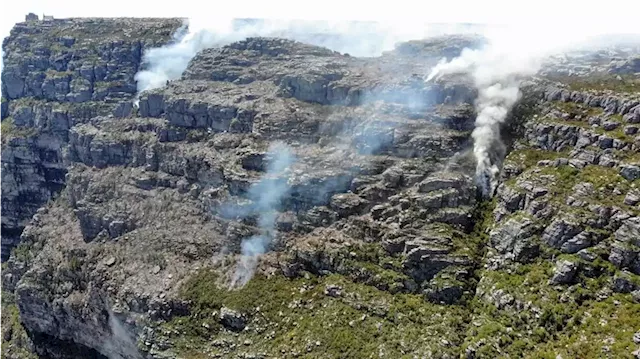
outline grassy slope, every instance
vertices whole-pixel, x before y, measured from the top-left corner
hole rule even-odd
[[[476,356],[482,358],[556,358],[559,354],[564,358],[632,358],[632,352],[639,348],[633,341],[633,334],[640,329],[640,304],[633,301],[631,295],[617,293],[605,298],[599,296],[604,288],[610,288],[612,278],[619,271],[607,261],[598,259],[593,263],[584,262],[576,255],[567,255],[543,246],[543,253],[531,263],[514,265],[502,270],[486,270],[480,274],[483,279],[479,285],[479,290],[490,293],[500,290],[514,298],[508,304],[499,308],[488,300],[477,298],[474,304],[472,324],[469,328],[464,346],[477,348]],[[546,159],[552,160],[565,154],[534,149],[524,149],[509,153],[506,162],[512,161],[526,168],[521,177],[529,175],[538,176],[544,174],[553,176],[555,185],[551,189],[553,197],[552,204],[562,212],[576,211],[574,207],[565,206],[564,202],[575,184],[582,182],[591,182],[596,189],[615,186],[626,190],[637,185],[621,178],[616,169],[590,165],[581,171],[568,166],[553,168],[544,168],[537,174],[532,171],[539,160]],[[554,257],[566,258],[592,268],[597,275],[590,277],[581,274],[576,284],[569,286],[551,286],[549,280],[553,274]],[[594,203],[622,207],[637,214],[637,210],[622,204],[622,196],[608,196],[596,192],[589,198]],[[633,280],[640,281],[640,276],[631,275]],[[608,237],[605,242],[613,240]]]
[[[192,301],[193,313],[187,317],[179,317],[163,325],[164,332],[177,334],[177,351],[189,358],[205,357],[204,353],[216,353],[216,348],[209,345],[215,337],[218,341],[225,339],[240,346],[238,352],[262,353],[269,357],[290,357],[298,353],[301,357],[356,358],[376,357],[382,352],[391,358],[409,358],[415,355],[430,357],[443,357],[447,354],[455,355],[464,338],[464,327],[470,313],[464,306],[447,306],[428,303],[419,295],[403,294],[391,294],[366,285],[355,283],[340,275],[331,275],[323,277],[309,276],[291,280],[278,275],[270,278],[256,276],[242,289],[229,291],[216,286],[217,276],[212,272],[205,270],[192,278],[184,287],[184,297]],[[222,330],[215,313],[223,306],[245,313],[252,319],[249,328],[237,335]],[[327,296],[324,292],[327,285],[339,285],[342,289],[340,297]],[[241,346],[246,342],[252,344],[245,349]]]

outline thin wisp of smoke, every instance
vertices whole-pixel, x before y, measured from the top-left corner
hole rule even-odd
[[[241,257],[231,280],[231,287],[240,287],[245,285],[254,275],[257,265],[259,256],[267,252],[269,246],[275,235],[275,224],[277,216],[277,209],[283,199],[290,190],[286,173],[295,161],[295,157],[289,147],[280,143],[275,143],[269,149],[269,157],[271,157],[266,173],[263,178],[249,189],[248,197],[252,202],[251,208],[240,216],[246,216],[251,213],[258,214],[257,222],[260,233],[243,240],[241,244]]]
[[[139,359],[143,357],[138,350],[135,338],[117,317],[111,308],[111,306],[108,299],[105,299],[105,309],[108,314],[108,318],[110,333],[105,339],[101,346],[100,351],[110,359]]]

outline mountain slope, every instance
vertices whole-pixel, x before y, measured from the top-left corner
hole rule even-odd
[[[634,357],[640,338],[638,201],[638,100],[635,74],[582,74],[582,80],[557,78],[561,65],[548,65],[556,73],[527,81],[502,133],[509,149],[496,197],[490,201],[477,197],[471,138],[476,90],[467,76],[445,76],[431,83],[423,80],[441,57],[456,57],[464,47],[481,46],[480,38],[452,36],[407,43],[376,58],[357,58],[308,44],[277,38],[251,38],[197,54],[181,78],[141,95],[138,109],[132,106],[135,89],[134,75],[141,65],[143,49],[165,43],[179,25],[178,20],[74,20],[19,24],[4,45],[8,60],[3,77],[3,255],[20,240],[3,268],[2,279],[3,303],[3,356],[19,358],[33,351],[42,357],[179,358],[228,357],[427,357],[432,358],[558,357]],[[589,79],[606,78],[595,87]]]

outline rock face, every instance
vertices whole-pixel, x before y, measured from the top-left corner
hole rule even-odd
[[[612,62],[610,66],[609,72],[616,74],[634,74],[640,72],[640,57],[635,57],[624,60]]]
[[[574,279],[578,269],[576,263],[568,261],[558,261],[556,265],[553,276],[550,281],[551,284],[566,284],[571,283]]]
[[[16,299],[6,305],[18,315],[24,335],[5,334],[3,317],[3,350],[30,350],[47,357],[181,358],[195,353],[221,357],[375,356],[456,357],[517,357],[541,349],[579,358],[581,345],[555,338],[578,338],[590,322],[569,314],[581,310],[616,327],[593,330],[594,341],[608,343],[602,332],[636,333],[633,300],[640,268],[637,192],[637,140],[625,126],[635,126],[638,103],[636,94],[600,94],[569,90],[537,80],[522,89],[525,95],[511,115],[503,133],[512,141],[495,202],[477,201],[471,140],[476,92],[469,78],[451,75],[430,83],[424,80],[434,65],[480,43],[476,38],[442,37],[399,44],[395,50],[374,58],[357,58],[316,46],[279,38],[252,38],[197,53],[180,79],[140,95],[139,108],[131,106],[144,49],[167,42],[180,24],[179,20],[71,20],[19,23],[4,44],[7,57],[3,81],[2,224],[3,255],[20,240],[2,272],[2,290]],[[616,304],[606,298],[616,292]]]
[[[244,329],[246,325],[246,318],[241,314],[227,308],[223,307],[220,311],[220,320],[224,326],[229,328],[235,331],[240,331]]]
[[[535,99],[533,108],[522,103],[515,108],[529,114],[522,121],[522,137],[516,140],[504,163],[502,183],[498,189],[492,214],[489,246],[485,257],[486,269],[476,289],[476,297],[491,309],[479,311],[474,317],[480,330],[468,339],[475,353],[499,353],[488,348],[499,344],[495,337],[479,334],[482,330],[506,321],[520,333],[548,322],[549,317],[557,314],[551,303],[558,303],[571,312],[593,312],[596,303],[602,303],[613,311],[617,302],[609,298],[613,293],[624,293],[625,308],[638,308],[632,294],[638,279],[638,244],[636,240],[637,220],[640,209],[637,205],[637,156],[640,144],[633,129],[640,99],[637,92],[626,88],[627,81],[635,87],[637,77],[616,77],[602,73],[577,76],[568,80],[546,71],[547,78],[535,81],[529,92]],[[606,353],[611,339],[594,335],[587,340],[595,342],[589,351]],[[557,346],[553,353],[563,356],[580,356],[578,346],[588,344],[575,342],[567,352]],[[582,329],[569,325],[558,331],[545,327],[563,338]],[[584,298],[574,290],[593,285]],[[617,323],[613,333],[630,327]],[[624,339],[631,349],[635,347],[630,335]],[[538,314],[544,319],[539,322],[534,319]],[[514,349],[509,345],[500,353]],[[617,355],[628,356],[632,350]],[[520,326],[517,322],[521,320],[528,324]],[[482,315],[496,316],[490,320]],[[562,82],[548,81],[559,78]]]
[[[16,25],[3,45],[5,55],[2,76],[2,108],[3,130],[2,155],[2,261],[6,260],[11,250],[17,243],[22,230],[39,207],[51,199],[64,188],[67,167],[63,162],[63,150],[69,138],[69,129],[96,116],[110,114],[119,103],[130,102],[136,91],[134,76],[140,67],[144,50],[167,42],[181,23],[176,19],[109,20],[97,19],[65,19],[43,22],[29,22]],[[127,35],[131,33],[146,34],[138,38]]]
[[[253,186],[260,183],[277,153],[270,152],[272,142],[285,142],[296,157],[288,172],[286,193],[275,206],[277,252],[297,254],[284,264],[283,273],[295,276],[302,271],[339,273],[383,290],[423,295],[426,300],[456,303],[469,288],[466,279],[474,261],[460,249],[459,237],[468,234],[476,196],[469,164],[450,158],[466,148],[473,117],[474,89],[463,79],[447,79],[427,85],[422,78],[444,53],[448,39],[435,40],[412,52],[404,46],[379,58],[359,59],[314,46],[283,39],[251,38],[219,49],[204,50],[194,58],[180,80],[172,81],[167,87],[142,94],[138,113],[129,104],[135,90],[133,79],[145,48],[166,40],[175,20],[111,23],[101,20],[64,20],[55,23],[19,24],[4,45],[9,56],[3,76],[3,93],[8,101],[7,121],[15,129],[3,152],[3,231],[17,237],[24,227],[20,255],[12,256],[2,285],[15,294],[26,331],[109,355],[132,356],[112,327],[115,321],[128,323],[124,332],[136,337],[146,331],[142,320],[167,320],[184,312],[186,303],[179,297],[180,285],[189,275],[189,267],[205,265],[223,250],[239,254],[242,240],[260,232],[258,213],[243,214]],[[345,261],[348,243],[363,247],[367,240],[390,242],[386,256],[400,256],[402,264],[393,270],[397,279],[370,278],[357,261]],[[35,59],[21,59],[22,54],[51,43],[53,33],[109,26],[132,32],[127,26],[149,26],[150,37],[130,42],[114,37],[69,39]],[[219,310],[219,323],[230,331],[242,331],[248,323],[246,314],[224,307]],[[340,233],[342,244],[308,251],[307,246],[332,233]],[[317,253],[325,253],[327,260],[316,260]],[[66,284],[53,286],[47,277]],[[16,241],[6,241],[8,250]]]

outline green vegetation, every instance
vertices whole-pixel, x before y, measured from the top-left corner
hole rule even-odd
[[[2,138],[2,146],[6,145],[11,139],[18,138],[27,138],[33,136],[37,133],[37,129],[33,128],[17,127],[11,117],[9,117],[2,120],[0,130],[0,135]]]
[[[290,279],[280,275],[257,275],[242,288],[229,290],[225,286],[226,281],[213,270],[203,269],[185,282],[181,290],[181,297],[189,302],[190,315],[175,317],[158,328],[174,346],[170,350],[184,358],[204,358],[203,353],[216,354],[228,353],[222,343],[234,344],[237,355],[244,353],[257,353],[270,357],[290,357],[365,358],[379,355],[382,351],[389,357],[400,358],[427,357],[431,358],[458,357],[470,321],[472,293],[466,295],[459,305],[441,305],[428,302],[421,293],[407,293],[398,286],[409,279],[403,272],[401,257],[391,256],[377,242],[349,247],[333,257],[340,258],[339,273],[326,276],[317,276],[309,273]],[[490,220],[495,201],[481,203],[474,215],[476,226],[470,234],[465,234],[445,224],[434,225],[432,232],[453,239],[455,252],[480,261],[488,237],[484,227]],[[218,319],[219,311],[223,306],[241,313],[250,320],[247,329],[235,334],[223,328]],[[468,280],[474,283],[462,283],[457,278],[458,267],[452,266],[435,277],[432,284],[444,286],[455,284],[464,288],[472,288],[477,280],[476,267]],[[340,294],[334,297],[325,294],[325,288],[330,285],[340,286]]]
[[[15,302],[13,293],[7,292],[3,290],[1,294],[2,298],[2,331],[1,354],[2,358],[31,359],[36,359],[37,355],[33,354],[30,349],[31,341],[20,321],[19,312]]]
[[[22,262],[26,262],[32,259],[33,254],[31,251],[31,245],[25,241],[24,241],[20,243],[12,250],[12,255],[17,261]]]
[[[539,161],[544,160],[554,160],[558,158],[565,157],[565,158],[569,156],[569,150],[561,151],[549,151],[538,149],[532,149],[528,148],[526,149],[522,149],[511,151],[505,159],[505,163],[513,163],[522,166],[526,169],[536,166]]]
[[[537,167],[536,164],[541,160],[548,160],[552,161],[558,158],[570,158],[569,150],[558,152],[527,148],[511,152],[505,159],[505,163],[513,163],[518,165],[525,171],[520,176],[509,179],[505,184],[513,188],[517,180],[530,178],[546,186],[549,190],[554,202],[561,204],[565,201],[567,196],[572,193],[574,186],[579,183],[586,182],[593,184],[595,191],[588,200],[594,203],[624,207],[632,211],[638,211],[623,204],[624,195],[632,188],[640,185],[640,180],[630,182],[619,175],[619,169],[595,165],[588,165],[581,170],[568,165],[556,167]],[[640,156],[626,151],[613,151],[615,158],[629,162],[640,161]],[[617,189],[623,194],[617,195],[612,193],[613,189]],[[535,167],[535,171],[530,170]]]
[[[604,109],[597,107],[593,107],[580,103],[554,101],[552,104],[553,107],[568,114],[569,118],[550,118],[542,116],[537,119],[537,122],[561,124],[585,128],[598,134],[603,134],[609,137],[627,142],[633,142],[633,136],[624,134],[624,124],[623,117],[618,114],[612,114],[604,115]],[[600,127],[593,127],[589,124],[588,119],[594,116],[601,116],[606,121],[617,122],[621,124],[614,130],[607,131]]]
[[[73,73],[70,71],[57,71],[53,69],[48,69],[45,73],[47,78],[57,79],[66,78],[71,78],[71,77]]]
[[[594,262],[586,262],[577,256],[565,254],[546,246],[541,246],[542,252],[538,258],[526,264],[514,263],[498,270],[483,269],[477,275],[481,280],[478,285],[477,295],[471,303],[473,314],[461,352],[472,350],[478,358],[556,358],[557,354],[565,358],[598,358],[602,357],[631,358],[631,353],[637,348],[633,342],[633,335],[640,327],[640,304],[635,303],[630,294],[615,294],[603,300],[598,294],[611,286],[611,280],[617,270],[611,263],[599,257]],[[564,211],[577,210],[572,207],[564,207],[564,201],[576,183],[587,181],[593,183],[596,189],[619,186],[621,179],[615,169],[589,165],[581,171],[568,166],[542,168],[540,172],[530,174],[539,178],[549,174],[556,185],[550,187],[552,201]],[[567,259],[578,263],[590,271],[581,271],[574,285],[551,286],[549,281],[553,275],[554,262],[559,259]],[[551,159],[559,154],[547,157],[545,151],[537,151],[522,150],[510,155],[512,160],[523,158],[521,162],[529,165],[541,159]],[[622,198],[599,193],[589,198],[603,204],[615,203],[620,207]],[[490,216],[480,228],[491,228],[493,220]],[[519,211],[511,216],[518,216],[524,212]],[[637,280],[637,276],[632,276],[632,281]]]
[[[552,103],[554,107],[562,111],[567,113],[571,116],[575,116],[579,115],[586,116],[592,116],[601,115],[605,112],[602,108],[598,107],[592,107],[588,105],[581,103],[570,102],[554,101]]]
[[[41,103],[45,103],[45,101],[44,100],[40,100],[33,97],[22,97],[22,98],[11,100],[10,103],[11,108],[26,107],[32,107],[36,105]]]
[[[607,350],[611,358],[632,358],[631,353],[635,348],[632,335],[640,328],[640,305],[633,302],[630,294],[615,294],[602,301],[596,294],[605,287],[612,274],[603,269],[603,274],[595,278],[581,277],[576,285],[556,287],[547,284],[552,274],[551,259],[545,258],[530,264],[518,265],[512,273],[505,271],[485,271],[482,287],[488,295],[497,298],[508,298],[500,309],[496,305],[500,299],[493,303],[489,300],[478,300],[473,319],[478,325],[470,326],[465,346],[479,347],[476,354],[481,357],[555,358],[559,354],[566,358],[600,358]],[[496,290],[502,291],[502,296],[495,296]]]
[[[204,141],[209,135],[206,130],[200,129],[193,129],[188,131],[186,135],[186,141],[191,143]]]
[[[164,256],[164,254],[155,252],[152,253],[148,254],[147,253],[145,260],[146,262],[151,264],[155,266],[156,265],[160,267],[161,269],[165,269],[167,266],[167,262]]]
[[[550,186],[550,193],[556,202],[563,203],[568,195],[571,194],[574,186],[579,183],[586,182],[593,184],[595,191],[586,199],[592,203],[612,206],[625,207],[634,213],[638,210],[623,204],[624,195],[630,190],[632,186],[637,185],[640,181],[630,182],[621,177],[618,169],[594,165],[589,165],[584,168],[579,170],[570,166],[550,167],[543,168],[538,175],[549,175],[553,176],[553,186]],[[618,195],[613,193],[613,189],[617,189],[622,193]]]
[[[468,316],[466,309],[460,306],[443,306],[425,302],[421,296],[408,294],[391,294],[366,285],[355,283],[340,275],[291,279],[280,276],[265,277],[257,275],[242,289],[230,290],[219,288],[219,277],[212,271],[204,270],[191,278],[183,288],[183,296],[191,301],[191,315],[177,318],[163,325],[163,331],[169,333],[179,333],[175,349],[185,358],[199,358],[215,336],[217,340],[228,340],[239,345],[248,339],[252,344],[248,351],[254,353],[264,353],[267,357],[282,356],[284,352],[299,353],[302,357],[357,358],[377,356],[380,350],[395,358],[410,358],[414,356],[439,357],[456,354],[463,339],[465,321]],[[251,329],[243,331],[236,336],[223,333],[215,313],[223,306],[243,313],[252,319]],[[324,294],[326,285],[337,285],[342,288],[340,297],[331,297]]]
[[[476,296],[470,304],[473,312],[461,353],[472,350],[477,358],[555,358],[559,355],[565,358],[632,358],[632,352],[638,348],[633,341],[633,335],[640,327],[640,305],[628,294],[601,295],[611,286],[612,278],[619,271],[606,258],[608,254],[607,246],[593,252],[598,256],[593,262],[587,262],[576,255],[565,254],[541,244],[541,254],[529,263],[509,263],[496,270],[483,269],[476,275],[480,279]],[[592,165],[577,169],[567,165],[558,167],[536,167],[538,161],[570,157],[568,151],[557,152],[528,148],[511,151],[504,162],[518,165],[524,172],[509,181],[512,186],[518,181],[531,181],[549,189],[550,193],[546,195],[559,213],[575,213],[579,217],[587,214],[587,208],[569,207],[564,203],[576,184],[583,182],[593,183],[594,191],[585,200],[590,203],[621,207],[633,213],[638,213],[637,209],[623,204],[624,194],[634,186],[638,186],[638,181],[630,182],[620,177],[618,169]],[[553,275],[554,262],[559,259],[567,259],[577,263],[584,269],[580,271],[573,285],[550,286],[549,281]],[[610,230],[588,228],[604,235],[603,245],[609,241]],[[614,151],[615,157],[628,159],[634,156],[628,152]],[[493,218],[489,216],[480,228],[492,228]],[[532,219],[543,227],[550,219]],[[526,215],[523,211],[516,211],[507,218]],[[618,189],[622,194],[614,195],[613,188]],[[631,275],[631,282],[638,280],[638,276]],[[541,240],[534,236],[534,241]]]
[[[112,86],[110,82],[102,81],[97,81],[95,82],[94,83],[94,91],[97,90],[105,90]]]
[[[626,93],[638,93],[640,90],[640,78],[633,75],[620,75],[619,77],[612,75],[603,74],[601,75],[594,75],[587,77],[570,77],[566,76],[562,77],[555,77],[551,80],[559,81],[568,85],[570,90],[583,91],[587,91],[591,90],[596,91],[612,91]]]
[[[79,271],[82,266],[82,262],[80,258],[74,256],[70,258],[68,262],[69,268],[72,272],[76,272]]]

